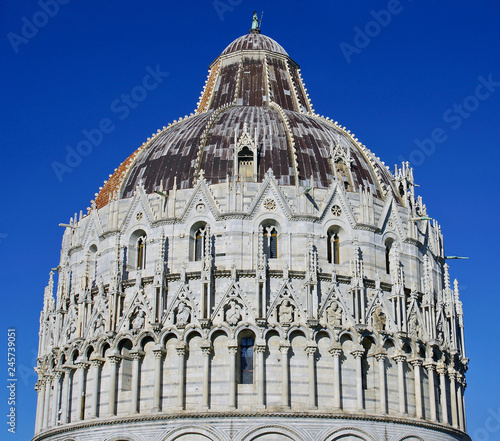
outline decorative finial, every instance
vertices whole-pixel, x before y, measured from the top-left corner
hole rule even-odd
[[[258,18],[257,11],[254,11],[253,13],[252,26],[249,32],[249,33],[253,33],[260,34],[260,25],[262,21],[263,13],[262,13],[260,21]]]

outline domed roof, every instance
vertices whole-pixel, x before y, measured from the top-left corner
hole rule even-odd
[[[233,52],[245,50],[265,50],[287,56],[289,56],[281,45],[271,38],[256,32],[251,32],[238,38],[228,45],[221,55],[225,55]]]
[[[129,157],[114,173],[96,198],[97,208],[104,206],[117,191],[120,198],[129,198],[140,182],[148,193],[176,188],[192,188],[202,173],[209,184],[221,183],[236,178],[234,171],[236,148],[239,138],[244,135],[253,140],[257,153],[257,182],[262,182],[269,168],[280,185],[296,185],[321,188],[327,188],[335,181],[340,181],[346,190],[357,192],[360,188],[369,189],[376,198],[384,199],[386,194],[391,193],[399,200],[393,181],[393,176],[383,164],[344,127],[315,113],[302,80],[299,67],[279,44],[267,36],[252,31],[248,34],[234,40],[212,64],[195,113],[160,130]]]

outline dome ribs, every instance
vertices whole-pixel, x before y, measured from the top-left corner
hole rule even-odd
[[[242,63],[242,68],[240,72],[242,77],[241,82],[241,86],[237,100],[237,105],[254,106],[263,106],[263,98],[266,94],[264,84],[264,66],[261,60],[257,60],[245,57]]]
[[[122,197],[131,197],[140,179],[144,179],[144,186],[148,194],[156,191],[162,182],[164,190],[169,190],[173,188],[174,177],[177,177],[177,185],[182,188],[192,183],[191,169],[197,154],[197,150],[205,124],[211,114],[205,114],[196,115],[169,128],[151,142],[147,149],[139,158],[132,168],[124,183],[122,190]],[[144,175],[144,170],[148,171]]]
[[[284,48],[271,38],[261,34],[251,34],[249,33],[238,38],[228,45],[222,53],[221,55],[226,55],[234,52],[247,50],[250,51],[264,50],[277,53],[283,55],[288,56],[288,55]]]
[[[267,61],[269,77],[270,100],[274,102],[284,109],[298,111],[299,109],[294,104],[292,96],[291,83],[288,81],[289,77],[285,61],[274,57],[267,57]]]
[[[296,102],[298,111],[302,113],[309,113],[311,109],[310,109],[306,94],[301,81],[298,74],[298,70],[296,66],[292,65],[291,61],[287,59],[286,63],[287,71],[291,81],[293,95]]]
[[[302,80],[300,73],[300,68],[292,66],[289,70],[292,81],[295,88],[298,104],[303,107],[303,111],[310,113],[312,112],[312,107]],[[287,63],[290,65],[290,62]]]
[[[221,67],[214,90],[212,102],[208,109],[217,109],[224,106],[233,104],[236,88],[236,80],[240,66],[238,62],[234,62],[234,63]]]
[[[198,151],[196,158],[193,165],[193,186],[200,176],[200,172],[202,169],[206,172],[205,166],[207,165],[203,164],[204,159],[206,162],[205,149],[209,141],[210,136],[213,134],[213,127],[224,112],[231,105],[226,105],[212,113],[211,117],[205,125],[197,151]],[[210,180],[210,176],[204,176]]]
[[[216,80],[217,80],[220,66],[220,62],[219,62],[210,68],[209,75],[204,87],[198,103],[198,107],[195,113],[200,113],[208,110],[213,96],[214,88]]]
[[[276,111],[282,120],[284,124],[285,128],[285,133],[288,143],[288,148],[290,155],[290,159],[293,167],[294,185],[299,185],[299,178],[300,174],[299,167],[297,159],[297,154],[295,142],[293,134],[286,114],[284,110],[278,105],[274,102],[270,102],[270,106]]]
[[[333,175],[329,173],[330,168],[328,158],[328,151],[326,147],[326,140],[319,124],[309,118],[304,118],[295,112],[288,111],[287,114],[297,145],[297,155],[299,166],[301,172],[300,179],[304,181],[303,185],[309,185],[308,181],[312,175],[315,186],[324,188],[328,187],[328,182],[332,179]]]

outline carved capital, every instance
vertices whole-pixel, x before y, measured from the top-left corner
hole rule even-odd
[[[385,360],[387,357],[387,353],[384,351],[380,351],[375,354],[375,356],[376,360],[380,362],[381,361]]]
[[[341,353],[342,355],[342,350],[341,348],[337,348],[333,347],[329,349],[329,353],[334,357],[340,357]]]
[[[306,354],[307,352],[308,357],[311,357],[315,355],[317,350],[317,346],[315,345],[309,345],[305,348]]]
[[[444,376],[448,371],[448,370],[445,364],[441,362],[437,364],[437,371],[439,374],[440,375]]]
[[[334,357],[340,357],[342,350],[341,344],[338,342],[334,342],[328,350],[329,353]]]
[[[406,356],[401,354],[399,354],[392,357],[396,362],[397,364],[402,363],[406,360]]]
[[[422,359],[417,357],[418,358],[416,358],[409,360],[409,363],[414,367],[419,367],[423,365],[423,361]]]
[[[279,349],[282,354],[288,354],[289,349],[290,347],[290,343],[287,341],[281,341],[280,344]]]
[[[254,352],[257,353],[265,353],[266,349],[266,346],[264,345],[255,345],[254,348]]]
[[[364,355],[365,351],[361,349],[356,349],[350,352],[356,360],[360,358]]]
[[[89,368],[90,364],[89,362],[83,361],[77,361],[76,365],[77,369],[81,370],[85,370]]]
[[[436,369],[436,363],[432,360],[427,360],[424,362],[424,366],[429,372],[437,370]]]
[[[187,352],[187,347],[185,343],[181,343],[176,346],[176,351],[179,357],[180,356],[185,356]]]
[[[203,356],[207,356],[208,358],[212,352],[212,348],[209,344],[208,346],[202,346],[201,349]]]
[[[156,348],[152,350],[153,354],[155,359],[161,359],[165,353],[165,350],[162,348]]]
[[[211,326],[211,320],[207,318],[200,318],[198,320],[202,329],[209,329]]]
[[[307,326],[312,329],[316,328],[319,324],[319,320],[315,319],[308,319],[307,322]]]
[[[95,359],[91,359],[91,363],[92,367],[96,368],[100,368],[104,364],[104,360],[99,358],[93,358]]]
[[[129,353],[130,357],[134,360],[139,360],[146,354],[142,351],[138,350],[134,351],[132,351]]]
[[[238,349],[238,345],[236,344],[229,344],[228,347],[229,354],[233,355],[237,354]]]
[[[69,376],[70,375],[72,371],[76,370],[76,366],[72,364],[66,364],[62,366],[62,369],[65,374]]]
[[[107,357],[107,359],[110,363],[118,365],[121,362],[122,358],[121,356],[117,355],[111,355]]]
[[[48,386],[50,389],[53,376],[52,374],[47,374],[49,373],[45,374],[43,381],[44,381],[46,389]]]

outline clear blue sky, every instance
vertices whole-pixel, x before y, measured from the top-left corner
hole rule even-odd
[[[153,132],[177,118],[193,111],[205,81],[209,65],[231,41],[249,31],[252,10],[265,11],[262,32],[278,41],[302,67],[302,74],[316,111],[345,125],[389,166],[411,158],[415,163],[414,175],[430,215],[442,224],[447,254],[470,256],[470,260],[450,262],[452,278],[459,278],[465,313],[467,354],[471,360],[468,374],[467,405],[469,433],[477,440],[500,439],[500,428],[489,420],[491,413],[500,414],[500,389],[497,372],[500,354],[494,343],[500,317],[498,294],[499,163],[500,127],[500,6],[494,0],[449,2],[425,0],[341,1],[336,2],[219,0],[87,2],[67,0],[48,16],[37,1],[7,1],[0,4],[1,109],[0,125],[3,207],[0,219],[0,246],[2,299],[0,348],[7,345],[7,328],[17,329],[18,404],[16,436],[7,433],[6,388],[0,393],[1,439],[29,440],[33,433],[36,396],[33,388],[39,314],[50,268],[58,265],[63,229],[57,226],[81,209],[85,210],[108,175]],[[110,118],[113,128],[77,166],[57,177],[51,164],[66,161],[67,146],[74,148],[84,137],[82,131],[97,129],[104,118]],[[140,102],[134,102],[119,113],[113,103],[142,83],[148,65],[170,74]],[[8,374],[5,348],[0,365],[0,379]],[[435,149],[425,140],[435,136]]]

